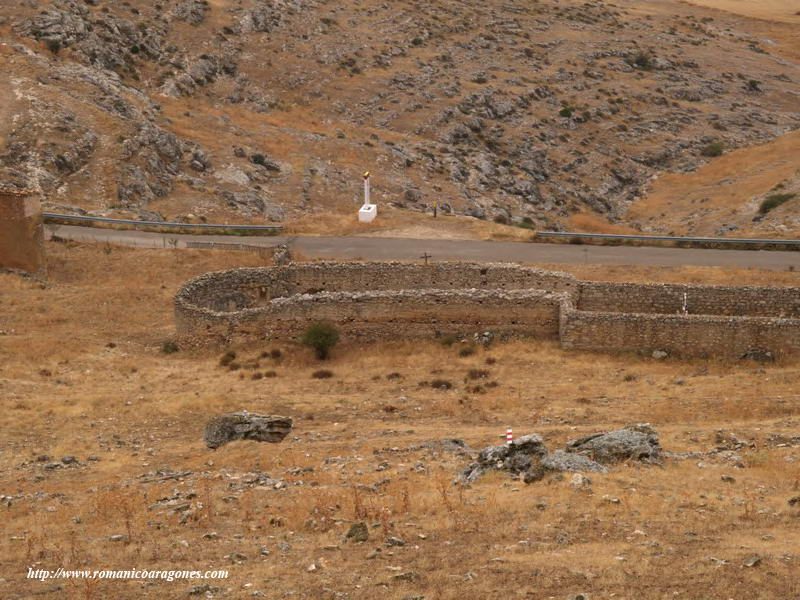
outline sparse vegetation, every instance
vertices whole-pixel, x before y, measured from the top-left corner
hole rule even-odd
[[[462,338],[455,334],[447,334],[441,337],[440,342],[443,346],[451,346],[457,342]]]
[[[301,338],[301,342],[314,350],[317,358],[321,360],[325,360],[329,357],[331,349],[338,343],[340,336],[338,328],[331,322],[323,321],[312,324],[308,327]]]
[[[467,374],[467,378],[473,380],[489,378],[489,371],[482,369],[470,369]]]
[[[311,376],[316,379],[328,379],[334,377],[334,373],[332,371],[325,369],[321,369],[313,372]]]
[[[223,367],[227,367],[229,365],[235,360],[237,356],[236,352],[232,351],[227,351],[220,357],[219,361],[219,365]]]
[[[723,143],[718,141],[716,141],[708,144],[701,149],[701,154],[706,157],[719,157],[724,153],[725,147]]]
[[[648,71],[652,70],[655,66],[653,56],[649,53],[641,50],[626,58],[626,62],[631,66],[638,69]]]
[[[798,195],[794,193],[780,193],[776,194],[770,194],[762,201],[759,207],[759,214],[765,214],[791,200]]]
[[[171,354],[179,352],[180,349],[177,343],[171,340],[167,340],[162,343],[161,350],[162,354]]]
[[[445,379],[437,378],[430,381],[430,387],[434,389],[441,390],[449,390],[453,388],[453,385],[451,381]]]

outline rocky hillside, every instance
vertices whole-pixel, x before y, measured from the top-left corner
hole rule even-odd
[[[0,99],[0,179],[23,185],[40,185],[51,208],[180,220],[191,218],[281,221],[319,212],[351,209],[358,201],[361,171],[372,170],[376,198],[410,210],[424,210],[437,200],[444,209],[485,219],[559,228],[575,213],[644,230],[658,229],[658,215],[629,216],[628,207],[645,194],[655,174],[688,173],[734,149],[766,143],[800,127],[800,64],[762,38],[750,34],[747,20],[670,0],[636,1],[511,0],[465,1],[294,0],[25,0],[0,6]]]

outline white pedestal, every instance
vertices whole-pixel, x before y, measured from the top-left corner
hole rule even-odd
[[[377,214],[377,204],[365,204],[359,209],[358,216],[359,222],[363,222],[367,223],[371,222],[376,218]]]

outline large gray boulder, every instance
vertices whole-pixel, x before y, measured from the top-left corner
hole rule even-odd
[[[659,462],[661,457],[661,447],[657,433],[647,424],[629,425],[622,429],[590,435],[567,442],[566,452],[582,455],[600,463],[608,464],[632,460],[647,462]]]
[[[204,436],[205,442],[208,447],[214,449],[235,440],[250,440],[273,443],[280,443],[292,429],[293,422],[290,417],[267,415],[263,415],[241,411],[218,416],[210,420],[205,427]]]
[[[485,473],[491,470],[504,470],[514,475],[518,475],[529,470],[534,462],[547,454],[547,449],[541,437],[536,434],[529,434],[516,439],[510,444],[486,447],[478,455],[477,460],[469,465],[457,476],[456,481],[462,483],[472,483]]]

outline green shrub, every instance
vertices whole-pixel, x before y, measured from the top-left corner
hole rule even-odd
[[[478,369],[470,369],[467,374],[468,379],[474,380],[479,379],[483,379],[488,378],[489,374],[488,370]]]
[[[632,67],[644,70],[652,70],[654,66],[653,58],[650,54],[643,51],[639,51],[634,55],[627,58],[626,61]]]
[[[161,347],[161,352],[164,354],[168,354],[177,353],[179,350],[179,346],[173,341],[169,340],[164,342]]]
[[[332,323],[323,321],[314,323],[307,328],[300,341],[305,345],[313,349],[318,359],[323,360],[327,359],[330,353],[331,348],[338,343],[340,335],[336,326]]]
[[[435,379],[430,382],[430,386],[435,389],[442,390],[447,390],[452,389],[453,385],[450,381],[443,379]]]
[[[724,146],[722,142],[717,141],[710,143],[704,147],[701,151],[701,155],[708,157],[717,157],[722,155],[724,151]]]
[[[227,366],[234,361],[237,355],[234,351],[228,351],[220,358],[219,365],[223,367]]]
[[[766,197],[762,202],[759,208],[759,212],[762,214],[766,214],[773,209],[778,207],[783,204],[796,197],[796,193],[780,193],[778,194],[772,194]]]
[[[460,337],[455,334],[447,334],[441,338],[440,343],[444,346],[451,346],[458,341],[459,341]]]
[[[574,108],[569,106],[564,106],[559,112],[559,116],[563,117],[568,118],[572,117],[574,110]]]

